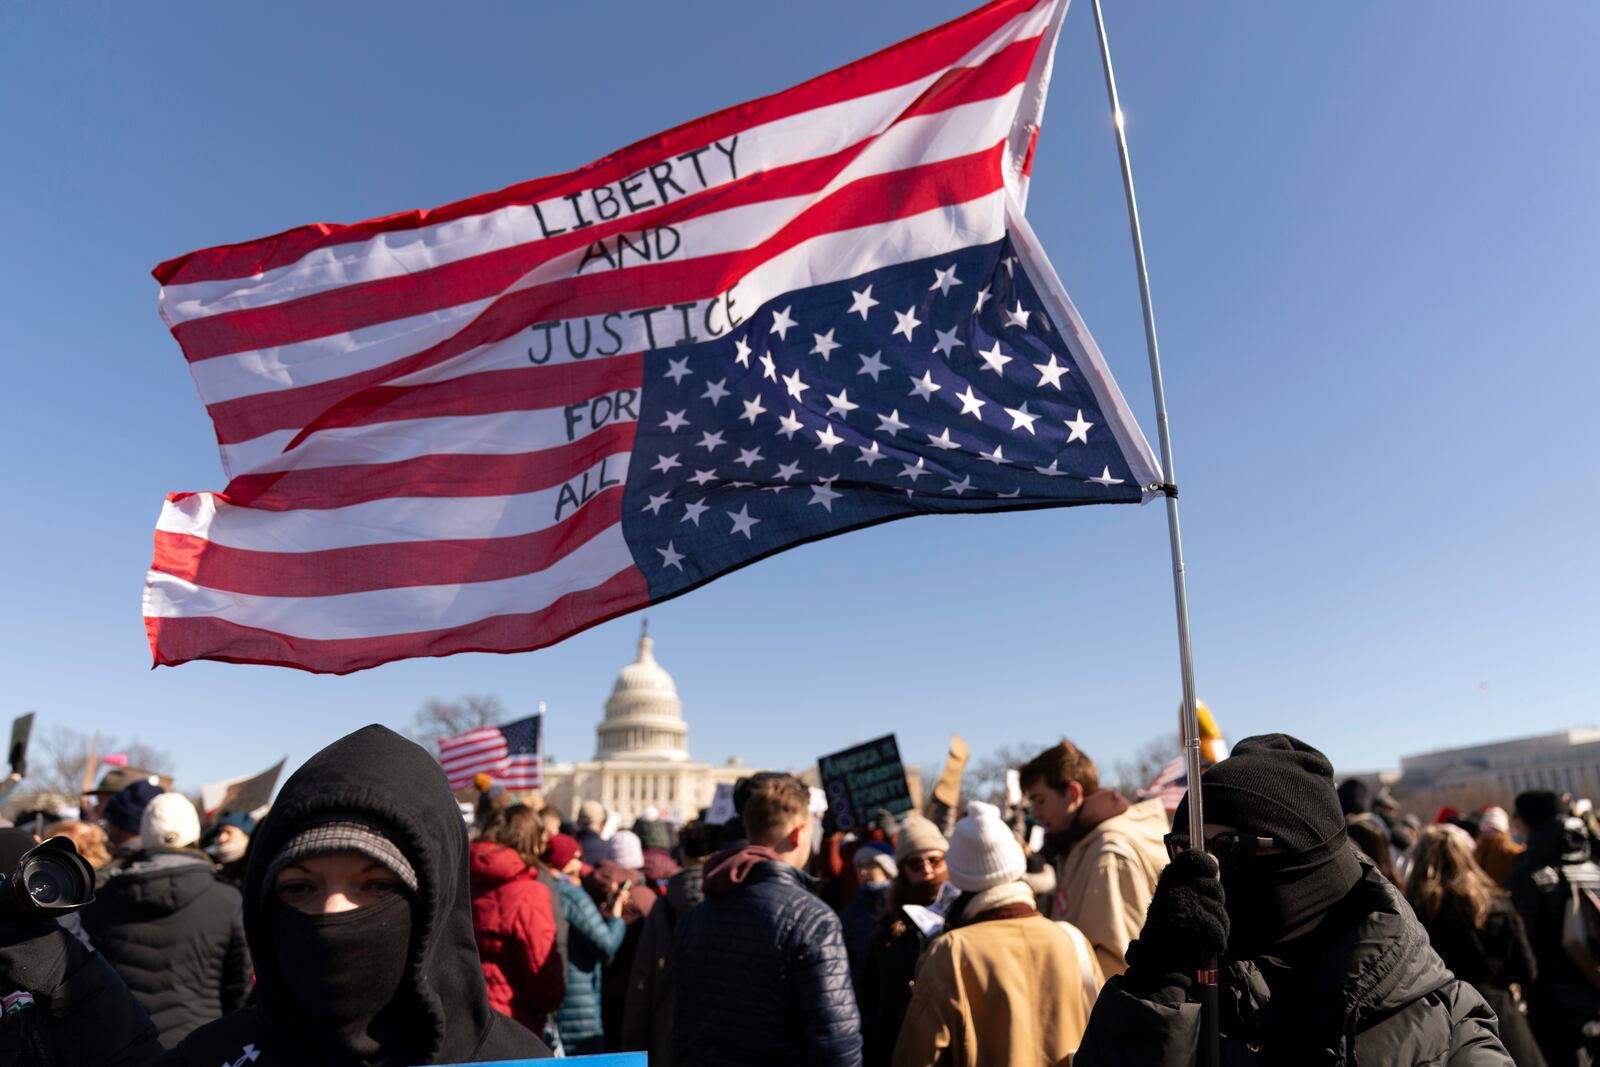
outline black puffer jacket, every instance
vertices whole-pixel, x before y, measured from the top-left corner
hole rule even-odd
[[[1371,867],[1364,865],[1363,877],[1327,917],[1297,970],[1285,971],[1257,961],[1233,961],[1224,974],[1221,1055],[1223,1065],[1287,1064],[1356,1067],[1514,1067],[1498,1038],[1495,1017],[1474,988],[1453,978],[1429,944],[1427,935],[1398,891]],[[1178,985],[1136,990],[1124,974],[1109,979],[1096,1004],[1074,1067],[1176,1067],[1196,1062],[1201,1010]],[[1275,988],[1295,992],[1274,1003]]]
[[[218,879],[211,861],[203,853],[187,850],[155,850],[136,856],[131,864],[115,872],[96,892],[96,900],[81,912],[84,930],[153,1018],[163,1043],[172,1046],[198,1027],[242,1007],[251,987],[251,964],[244,931],[240,892]]]
[[[631,969],[620,1047],[629,1051],[648,1050],[650,1067],[662,1067],[675,1062],[672,1056],[672,1024],[676,927],[684,915],[704,899],[703,866],[691,866],[672,876],[668,882],[664,900],[656,902],[644,924]]]
[[[258,1002],[195,1030],[173,1050],[163,1051],[145,1014],[106,962],[52,922],[0,932],[0,986],[34,990],[40,997],[52,1067],[326,1067],[311,1050],[285,991],[295,976],[278,973],[270,947],[265,874],[272,857],[307,823],[331,815],[351,815],[382,827],[411,863],[420,884],[412,910],[413,942],[407,983],[421,1034],[416,1050],[398,1052],[394,1067],[546,1057],[550,1050],[523,1026],[489,1008],[473,932],[467,884],[467,835],[439,763],[422,748],[381,726],[369,726],[324,748],[291,777],[253,839],[245,884],[243,920],[258,969]]]
[[[1507,883],[1515,906],[1521,917],[1537,962],[1537,976],[1529,995],[1530,1016],[1537,1031],[1578,1030],[1600,1019],[1600,990],[1590,983],[1562,947],[1562,926],[1571,883],[1600,885],[1600,872],[1590,861],[1590,840],[1582,820],[1560,816],[1545,822],[1531,832],[1526,850],[1514,863]]]
[[[715,855],[705,866],[706,899],[678,921],[673,1027],[675,1057],[701,1067],[759,1064],[857,1065],[862,1061],[859,1017],[851,985],[849,963],[838,918],[814,893],[814,880],[780,860],[770,849],[748,846]]]

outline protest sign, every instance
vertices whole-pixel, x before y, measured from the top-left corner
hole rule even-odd
[[[859,828],[879,809],[887,809],[897,815],[911,809],[913,804],[895,736],[891,734],[820,758],[818,762],[820,779],[838,828],[845,832]]]
[[[714,796],[705,821],[711,825],[722,825],[730,821],[735,817],[734,794],[734,783],[718,783],[715,788]]]
[[[968,745],[957,735],[952,735],[946,762],[940,777],[933,790],[933,799],[946,808],[953,809],[957,807],[959,801],[961,780],[969,755]]]
[[[202,806],[207,817],[229,812],[250,813],[267,806],[285,763],[281,758],[277,764],[260,773],[207,783],[201,787]]]
[[[26,776],[26,756],[35,713],[29,712],[14,719],[9,749],[9,761],[13,772],[20,776]]]

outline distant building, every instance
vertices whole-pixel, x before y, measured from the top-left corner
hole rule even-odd
[[[695,817],[700,809],[710,805],[717,784],[756,773],[733,759],[720,766],[691,761],[687,740],[688,728],[673,678],[653,657],[653,643],[646,626],[642,629],[636,659],[622,668],[606,703],[604,717],[597,727],[596,755],[591,761],[546,765],[544,798],[572,819],[583,801],[595,800],[620,816],[623,828],[630,826],[646,807],[656,807],[668,820],[681,823]]]
[[[1395,795],[1412,810],[1447,805],[1470,811],[1488,804],[1508,805],[1518,793],[1538,788],[1581,797],[1600,798],[1600,729],[1587,727],[1478,745],[1438,750],[1402,758],[1399,776],[1392,786]]]

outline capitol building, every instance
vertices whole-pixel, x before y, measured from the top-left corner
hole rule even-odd
[[[688,728],[673,678],[655,659],[647,623],[642,629],[635,660],[621,668],[597,729],[596,755],[591,761],[545,765],[543,797],[572,819],[583,801],[596,800],[621,817],[621,827],[630,827],[646,807],[656,807],[668,821],[682,823],[695,817],[700,809],[710,805],[718,783],[732,783],[753,772],[733,760],[721,767],[692,761],[688,747]]]

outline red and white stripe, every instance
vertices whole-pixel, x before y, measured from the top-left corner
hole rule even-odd
[[[342,673],[405,657],[537,648],[647,602],[647,587],[621,534],[619,485],[552,520],[551,500],[565,482],[605,465],[610,479],[625,475],[635,427],[623,419],[568,439],[561,406],[641,384],[645,335],[637,319],[615,323],[623,339],[615,355],[531,366],[526,355],[532,324],[594,322],[636,309],[714,299],[737,286],[739,306],[751,310],[787,292],[998,239],[1022,201],[1065,0],[996,0],[968,15],[795,88],[680,125],[579,169],[441,207],[342,226],[305,226],[269,238],[194,252],[157,267],[161,313],[181,345],[216,429],[229,484],[222,493],[173,494],[159,518],[143,613],[157,664],[207,658]],[[571,217],[567,195],[598,189],[689,154],[706,161],[705,181],[653,205],[589,227],[545,235]],[[682,243],[668,262],[580,266],[592,241],[671,224]],[[732,146],[733,162],[717,170],[718,146]]]
[[[480,773],[493,774],[504,765],[508,755],[508,746],[500,730],[494,727],[484,727],[450,738],[438,740],[440,761],[452,790],[464,789]]]
[[[542,773],[542,756],[535,754],[520,754],[509,757],[498,771],[492,772],[492,776],[497,784],[511,790],[524,790],[539,789],[543,788]]]

